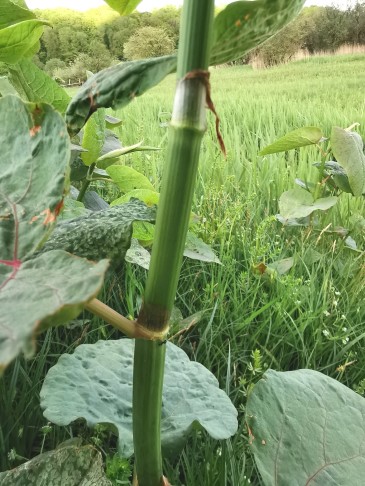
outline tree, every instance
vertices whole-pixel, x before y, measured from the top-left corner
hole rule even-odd
[[[132,60],[161,56],[173,53],[175,49],[175,43],[167,33],[165,30],[154,27],[143,27],[138,29],[135,34],[131,36],[124,46],[124,54],[127,59]]]
[[[106,47],[104,43],[98,40],[93,40],[90,44],[87,52],[90,57],[91,61],[90,65],[89,65],[87,69],[95,73],[105,68],[110,66],[112,59],[111,55],[109,51]]]
[[[301,27],[301,23],[298,21],[294,21],[265,43],[260,47],[255,50],[252,54],[260,59],[265,66],[271,66],[289,61],[303,46],[303,31]]]
[[[141,15],[138,13],[134,13],[127,16],[119,17],[112,22],[103,26],[104,32],[104,42],[109,49],[113,57],[121,60],[125,59],[123,47],[129,39],[141,26]]]
[[[52,77],[54,77],[55,71],[58,70],[65,70],[66,68],[66,63],[59,59],[55,58],[47,61],[44,67],[44,70]]]

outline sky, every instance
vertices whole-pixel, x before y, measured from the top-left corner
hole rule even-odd
[[[101,0],[27,0],[27,4],[29,8],[52,8],[59,7],[70,8],[78,10],[86,10],[106,4]],[[160,8],[167,5],[172,5],[181,6],[184,0],[144,0],[137,9],[141,11],[149,11],[155,8]],[[336,6],[345,8],[349,4],[355,4],[357,0],[308,0],[305,6],[316,5],[325,6],[335,4]],[[218,0],[216,5],[223,5],[229,3],[230,1]]]

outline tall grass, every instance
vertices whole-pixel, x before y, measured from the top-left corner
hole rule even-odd
[[[350,228],[360,250],[356,252],[346,248],[342,237],[335,232],[322,232],[314,228],[285,228],[273,217],[278,211],[278,198],[283,191],[293,188],[295,177],[316,181],[317,173],[312,165],[320,156],[314,147],[263,158],[258,156],[259,149],[291,130],[304,125],[319,125],[328,135],[333,125],[346,127],[357,121],[361,123],[360,132],[365,136],[365,104],[363,90],[365,79],[365,59],[355,55],[331,58],[316,58],[263,71],[255,71],[247,67],[212,69],[212,96],[221,119],[221,128],[228,152],[227,161],[220,154],[212,118],[205,139],[193,210],[202,218],[194,229],[206,242],[212,244],[220,257],[223,265],[209,265],[187,260],[183,264],[176,305],[185,317],[202,310],[207,311],[199,323],[176,340],[193,359],[197,359],[213,371],[239,410],[240,426],[238,434],[230,441],[219,445],[199,432],[193,437],[176,462],[165,464],[172,484],[194,486],[231,485],[260,484],[250,454],[243,417],[247,393],[268,367],[285,370],[308,367],[326,373],[363,393],[365,386],[365,357],[362,351],[365,339],[364,266],[364,200],[342,195],[338,206],[319,218],[322,226]],[[7,372],[0,391],[0,454],[2,468],[17,464],[17,460],[7,460],[7,454],[12,447],[18,455],[29,457],[40,451],[43,438],[41,427],[46,424],[38,408],[38,395],[43,377],[60,353],[73,349],[77,344],[117,335],[101,322],[94,319],[84,327],[51,331],[45,336],[38,356],[29,363],[20,358]],[[124,122],[118,131],[125,146],[144,139],[145,144],[162,147],[161,153],[135,153],[124,161],[147,175],[157,188],[160,184],[166,144],[166,123],[172,104],[174,81],[172,76],[118,114]],[[145,271],[128,265],[122,274],[113,277],[105,286],[103,298],[118,309],[131,315],[136,315],[144,285]],[[80,434],[110,452],[115,444],[105,435],[106,443],[102,443],[78,424],[63,431],[55,427],[47,436],[43,447],[48,450],[64,438]],[[282,276],[261,275],[258,264],[267,264],[286,257],[295,257],[295,263],[290,272]]]

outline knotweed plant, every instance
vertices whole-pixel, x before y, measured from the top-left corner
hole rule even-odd
[[[208,67],[241,57],[285,25],[301,10],[304,0],[258,0],[232,2],[214,19],[214,0],[184,0],[178,55],[119,64],[92,76],[72,100],[51,80],[27,59],[36,52],[44,24],[20,1],[3,0],[0,7],[0,60],[8,65],[9,75],[1,84],[0,114],[4,121],[0,134],[0,307],[0,368],[4,368],[22,352],[32,356],[36,335],[50,327],[67,323],[86,308],[125,333],[129,338],[78,346],[72,355],[64,354],[46,376],[41,394],[41,405],[48,421],[65,426],[79,418],[85,419],[88,425],[107,424],[118,434],[119,453],[126,458],[134,454],[135,466],[134,485],[159,486],[169,484],[163,473],[163,454],[178,454],[193,428],[205,429],[214,439],[223,440],[235,435],[237,428],[237,411],[210,372],[169,341],[169,323],[175,297],[189,223],[201,144],[206,128],[206,108],[216,115],[217,143],[224,150]],[[86,168],[77,199],[83,200],[93,176],[105,177],[106,159],[101,151],[105,143],[105,108],[122,108],[176,70],[178,76],[151,259],[142,306],[136,322],[129,320],[96,299],[109,265],[121,264],[131,243],[133,221],[155,222],[156,208],[132,197],[126,204],[93,212],[56,224],[69,190],[71,150],[77,152]],[[363,399],[338,383],[314,371],[301,370],[288,373],[267,372],[250,394],[246,410],[246,419],[252,447],[264,484],[341,484],[361,484],[365,473],[363,420],[365,407]],[[41,455],[16,469],[0,474],[1,484],[91,484],[110,485],[103,472],[100,455],[91,447],[69,445]],[[129,14],[139,4],[139,0],[108,0],[109,5],[123,14]],[[72,146],[69,139],[78,136],[82,145]],[[109,153],[109,160],[121,153]]]

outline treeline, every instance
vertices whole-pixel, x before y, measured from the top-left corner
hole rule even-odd
[[[108,7],[102,7],[85,13],[81,13],[66,9],[38,10],[38,16],[49,21],[53,28],[47,27],[41,41],[41,48],[35,59],[38,65],[55,78],[67,82],[75,82],[86,79],[86,71],[96,72],[116,62],[163,55],[173,53],[178,48],[180,9],[173,7],[167,7],[148,13],[136,12],[126,17],[120,17]],[[354,7],[343,11],[333,7],[315,7],[305,8],[297,19],[278,34],[248,56],[237,62],[246,63],[258,55],[266,66],[288,61],[299,49],[305,49],[312,53],[323,51],[334,51],[344,44],[365,44],[365,1],[361,1]]]
[[[74,82],[85,79],[87,71],[96,72],[116,62],[164,55],[176,52],[179,34],[180,9],[173,7],[168,7],[149,13],[142,13],[136,12],[126,17],[121,17],[113,11],[107,7],[102,7],[82,13],[66,9],[37,10],[37,16],[46,20],[53,26],[46,28],[41,40],[41,48],[35,58],[36,63],[55,79]]]
[[[313,7],[305,8],[295,20],[270,40],[251,53],[251,58],[258,56],[266,66],[278,64],[289,60],[301,49],[307,50],[311,54],[325,51],[330,53],[335,51],[345,44],[350,45],[365,45],[365,1],[360,1],[355,7],[344,10],[340,10],[334,7]]]

